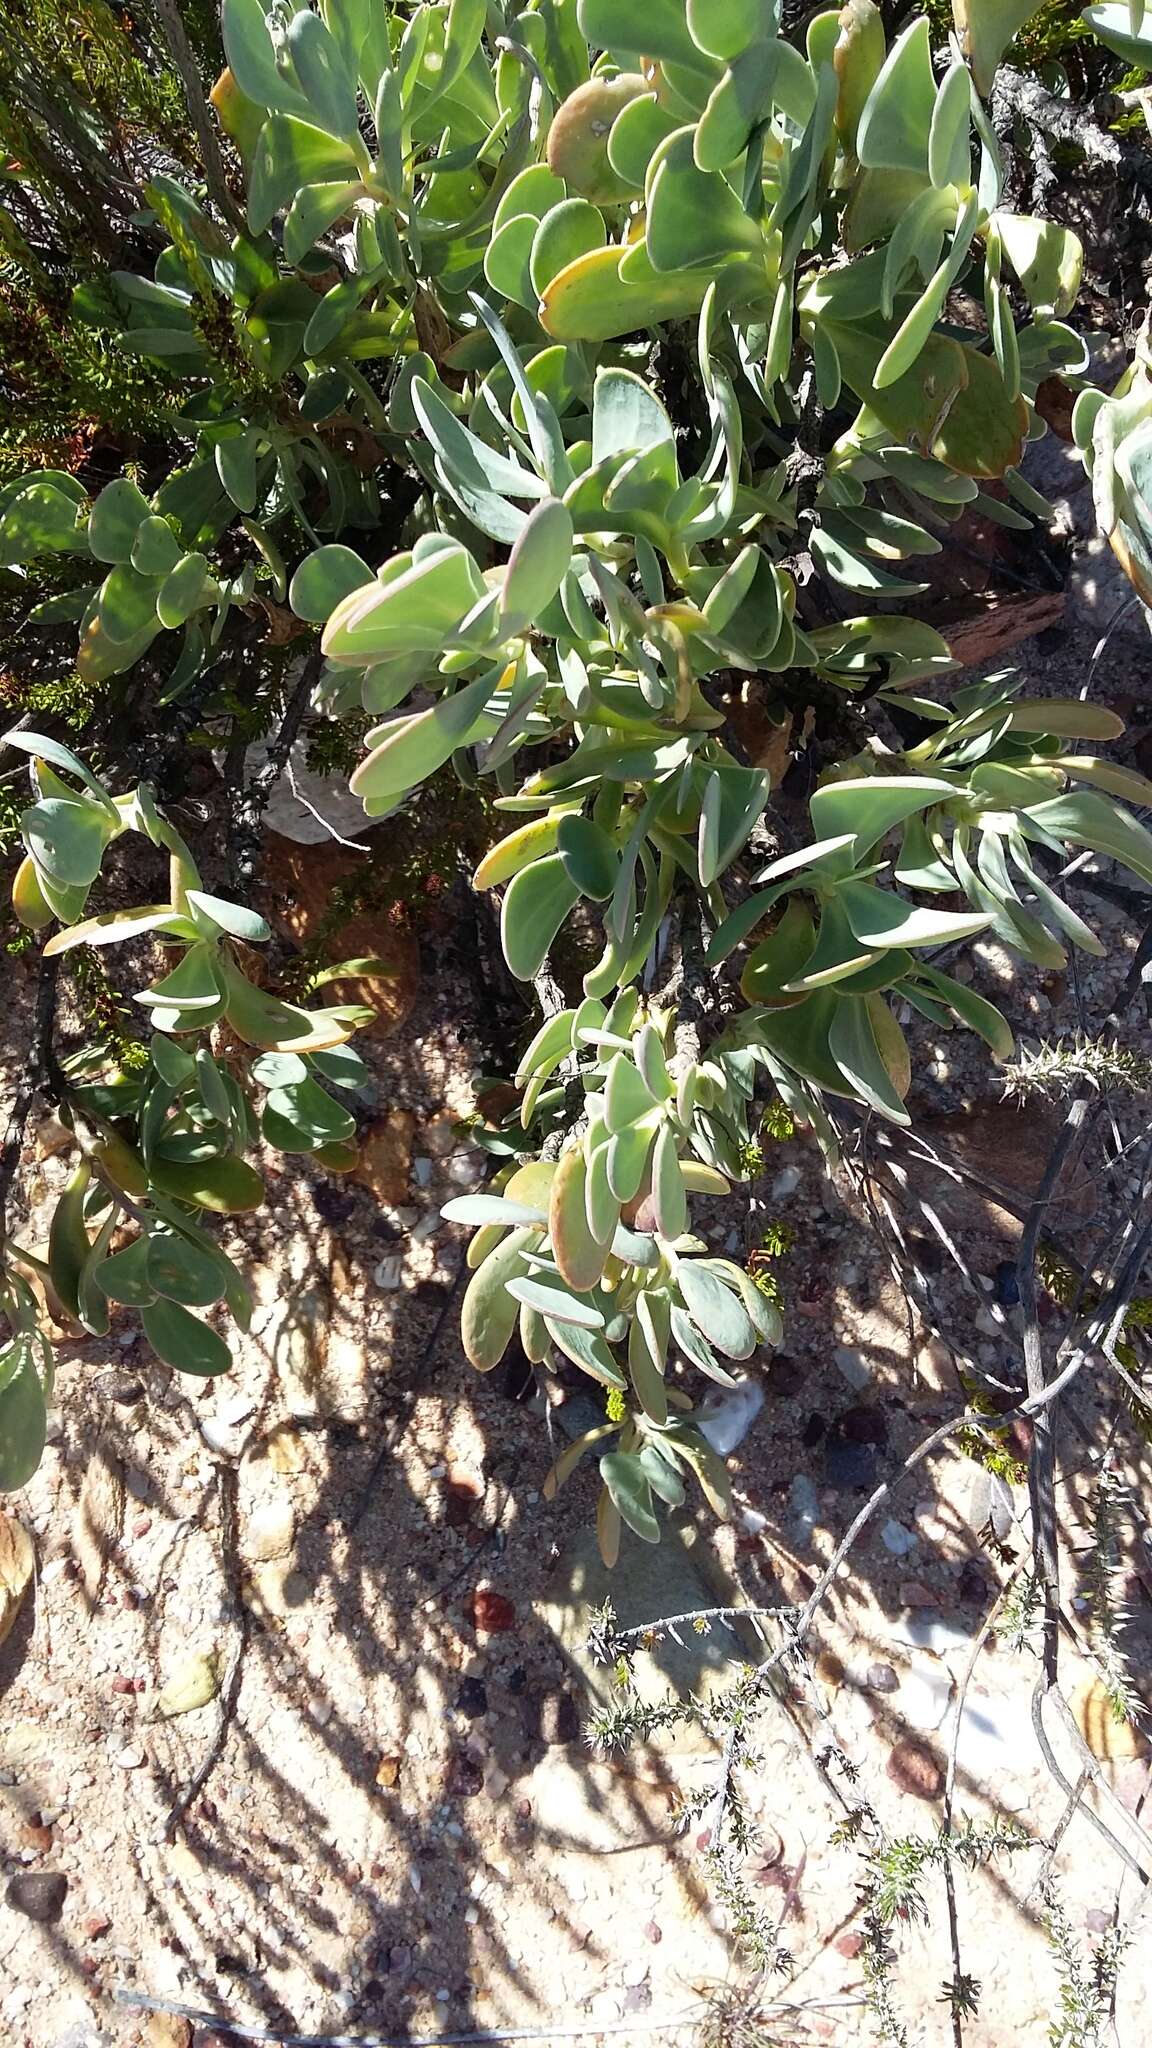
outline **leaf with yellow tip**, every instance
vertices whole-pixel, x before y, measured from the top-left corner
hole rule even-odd
[[[551,1185],[549,1209],[549,1234],[553,1255],[563,1280],[574,1292],[583,1293],[596,1286],[601,1279],[607,1254],[607,1243],[597,1240],[589,1227],[586,1205],[587,1165],[582,1148],[577,1146],[562,1157]]]

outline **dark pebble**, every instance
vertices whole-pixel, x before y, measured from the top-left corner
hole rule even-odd
[[[899,1687],[899,1679],[895,1670],[889,1663],[872,1663],[868,1668],[866,1679],[867,1690],[884,1694],[894,1693]]]
[[[132,1406],[144,1399],[146,1390],[142,1380],[131,1376],[116,1376],[111,1382],[109,1390],[111,1399],[119,1405]]]
[[[328,1223],[338,1225],[347,1221],[356,1207],[356,1198],[348,1192],[325,1181],[320,1181],[312,1189],[312,1200],[317,1213]]]
[[[456,1709],[470,1719],[476,1719],[487,1713],[488,1703],[487,1689],[479,1678],[471,1677],[463,1680],[458,1690],[455,1701]]]
[[[765,1378],[768,1393],[781,1398],[790,1398],[799,1393],[810,1375],[798,1360],[786,1353],[779,1353],[774,1356],[770,1363]]]
[[[24,1871],[10,1877],[5,1894],[6,1902],[14,1910],[38,1923],[47,1924],[58,1920],[62,1911],[68,1887],[67,1877],[61,1873]]]
[[[807,1449],[813,1448],[824,1436],[827,1426],[825,1418],[814,1410],[809,1415],[804,1425],[800,1438],[802,1446]]]
[[[914,1256],[917,1266],[926,1273],[937,1273],[942,1270],[945,1255],[939,1243],[935,1239],[913,1234],[908,1239],[909,1247]]]
[[[454,1753],[450,1764],[445,1792],[449,1798],[469,1798],[477,1796],[482,1790],[484,1773],[482,1763],[466,1751],[460,1750]]]
[[[514,1695],[523,1692],[527,1684],[527,1672],[523,1666],[516,1666],[509,1672],[506,1682],[508,1691]]]
[[[850,1407],[838,1419],[838,1427],[844,1438],[851,1443],[881,1447],[887,1444],[888,1432],[887,1420],[883,1410],[878,1404],[862,1403]]]
[[[998,1263],[994,1271],[993,1297],[1000,1306],[1008,1308],[1017,1306],[1020,1301],[1020,1295],[1016,1265],[1014,1261],[1005,1260]]]
[[[823,1469],[826,1483],[839,1491],[853,1491],[871,1488],[876,1483],[879,1469],[875,1450],[871,1445],[848,1441],[837,1428],[829,1434],[824,1447]]]
[[[957,1585],[957,1597],[961,1602],[975,1604],[984,1602],[987,1598],[989,1590],[986,1575],[975,1559],[967,1559],[961,1569]]]

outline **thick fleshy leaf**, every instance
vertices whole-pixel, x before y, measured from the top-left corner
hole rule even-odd
[[[720,1362],[710,1343],[687,1311],[674,1302],[670,1310],[670,1323],[671,1339],[684,1357],[717,1384],[730,1389],[736,1385],[735,1379]]]
[[[658,273],[648,265],[649,274],[621,277],[619,267],[621,251],[617,246],[591,251],[565,266],[551,281],[540,301],[539,318],[544,331],[560,342],[602,341],[668,320],[686,318],[700,309],[710,279],[703,273]]]
[[[244,906],[190,887],[186,892],[187,901],[199,929],[213,938],[223,931],[250,944],[266,942],[271,936],[270,927],[261,914]]]
[[[1059,760],[1059,769],[1074,780],[1090,783],[1114,796],[1123,798],[1132,803],[1144,806],[1152,806],[1152,781],[1135,770],[1121,764],[1091,756],[1072,756],[1062,755]]]
[[[657,1101],[634,1062],[623,1051],[614,1054],[608,1067],[603,1095],[605,1126],[610,1133],[616,1134],[650,1115],[657,1106]]]
[[[610,1138],[607,1148],[607,1180],[613,1193],[622,1204],[631,1201],[639,1191],[643,1182],[653,1138],[652,1124],[633,1125]]]
[[[529,269],[532,288],[539,297],[557,273],[569,263],[591,250],[604,246],[606,239],[605,220],[597,207],[584,197],[572,197],[559,202],[544,215],[537,226],[530,250]]]
[[[440,1213],[445,1220],[472,1226],[495,1224],[516,1227],[529,1225],[543,1227],[548,1219],[544,1210],[498,1195],[479,1194],[455,1198],[443,1206]]]
[[[513,546],[500,593],[499,630],[502,636],[520,634],[539,617],[556,593],[570,565],[574,535],[571,513],[560,499],[549,498],[534,507]]]
[[[396,719],[377,731],[378,743],[349,780],[352,790],[370,805],[383,807],[391,804],[443,767],[454,752],[479,734],[493,683],[484,675],[426,711]]]
[[[929,966],[923,966],[919,972],[935,994],[955,1012],[962,1022],[985,1040],[998,1059],[1010,1059],[1014,1046],[1013,1033],[1006,1020],[995,1007],[968,986]]]
[[[939,88],[931,119],[928,153],[928,167],[933,186],[941,188],[969,183],[971,169],[970,123],[971,119],[971,90],[966,66],[957,62],[950,66]]]
[[[586,1203],[587,1164],[582,1149],[577,1147],[562,1155],[551,1185],[548,1219],[548,1233],[553,1255],[562,1278],[570,1289],[581,1294],[598,1285],[602,1275],[608,1246],[594,1237],[588,1223]]]
[[[141,1308],[141,1322],[146,1339],[162,1361],[180,1371],[199,1377],[215,1377],[228,1370],[232,1362],[228,1346],[216,1331],[177,1302],[163,1297]]]
[[[607,1140],[592,1149],[585,1147],[587,1164],[586,1205],[589,1228],[598,1242],[610,1242],[620,1217],[621,1198],[615,1194],[609,1179],[609,1167],[611,1140]]]
[[[95,502],[89,517],[88,540],[91,551],[98,561],[114,564],[128,564],[131,560],[133,546],[142,523],[151,516],[151,507],[137,486],[128,478],[117,478],[107,485]]]
[[[970,64],[976,89],[984,97],[990,92],[1001,57],[1020,29],[1037,10],[1037,0],[952,0],[953,17],[963,52]],[[1129,19],[1128,6],[1110,5],[1103,8],[1089,8],[1084,18],[1091,21],[1094,14],[1105,14]]]
[[[230,69],[241,92],[259,107],[295,111],[302,110],[307,104],[293,83],[278,70],[263,0],[222,0],[221,29]]]
[[[56,551],[79,552],[83,550],[87,525],[82,510],[68,494],[49,482],[28,482],[7,504],[0,519],[0,560],[11,565],[30,563],[43,553]]]
[[[571,1325],[584,1330],[599,1331],[604,1328],[605,1316],[593,1300],[568,1288],[559,1278],[543,1272],[533,1272],[522,1276],[515,1276],[507,1282],[508,1290],[519,1302],[526,1303],[552,1323]]]
[[[645,1411],[655,1423],[662,1424],[667,1420],[668,1404],[664,1375],[664,1368],[670,1336],[670,1314],[668,1296],[662,1292],[644,1290],[637,1296],[629,1337],[629,1373],[636,1393]]]
[[[605,1454],[600,1460],[600,1473],[616,1508],[623,1520],[645,1542],[656,1545],[660,1539],[659,1521],[653,1509],[650,1483],[638,1455],[614,1452]]]
[[[538,1228],[524,1227],[513,1230],[488,1256],[473,1275],[466,1290],[461,1311],[461,1339],[467,1359],[477,1370],[490,1371],[500,1362],[516,1327],[519,1313],[519,1302],[508,1291],[507,1282],[525,1273],[524,1251],[538,1246],[542,1236]]]
[[[208,600],[213,585],[206,556],[197,550],[182,557],[164,579],[156,596],[156,612],[161,624],[171,630],[181,625]]]
[[[165,576],[184,552],[169,521],[155,514],[143,520],[136,533],[131,552],[131,565],[147,576]]]
[[[337,605],[355,590],[361,590],[372,581],[372,572],[355,551],[342,545],[324,545],[306,556],[294,573],[289,588],[289,604],[297,616],[313,623],[325,623]]]
[[[829,1030],[828,1043],[831,1054],[854,1093],[883,1116],[904,1126],[910,1122],[880,1049],[866,999],[846,999],[839,1002]]]
[[[911,815],[957,796],[956,787],[937,778],[911,776],[896,778],[875,777],[840,780],[823,785],[813,793],[810,804],[811,821],[820,841],[854,833],[856,853],[861,854],[884,838],[889,830]],[[854,862],[848,855],[831,867],[831,872],[849,871]]]
[[[349,1005],[309,1011],[282,1001],[267,991],[255,988],[229,959],[225,948],[219,955],[219,969],[224,986],[229,1023],[244,1042],[263,1051],[292,1051],[303,1054],[343,1044],[362,1023],[370,1022],[374,1013],[363,1006]]]
[[[23,1487],[36,1471],[44,1451],[47,1434],[47,1407],[43,1382],[37,1369],[31,1339],[21,1333],[0,1354],[0,1492],[13,1491]]]
[[[287,30],[286,45],[299,83],[320,126],[329,133],[355,139],[359,132],[356,75],[346,62],[340,45],[317,15],[302,7],[292,17]]]
[[[243,1213],[258,1208],[264,1199],[264,1184],[259,1174],[245,1161],[231,1155],[197,1161],[167,1159],[157,1152],[149,1164],[149,1178],[154,1187],[177,1200],[221,1214]]]
[[[871,168],[920,172],[927,169],[930,129],[936,101],[936,89],[931,62],[929,25],[926,17],[919,17],[907,27],[891,48],[868,96],[857,129],[857,152],[861,164]]]
[[[837,893],[854,935],[863,943],[872,947],[909,947],[947,943],[985,929],[989,920],[982,913],[955,913],[912,904],[891,893],[861,882],[845,882]]]
[[[561,1488],[576,1469],[586,1452],[596,1443],[615,1432],[615,1424],[604,1424],[586,1432],[577,1438],[564,1450],[546,1475],[541,1487],[542,1497],[548,1501],[554,1499]]]
[[[673,136],[663,150],[648,192],[648,209],[645,239],[649,258],[656,273],[675,274],[696,266],[721,264],[731,256],[759,252],[764,246],[763,232],[723,177],[700,170],[694,155],[694,132],[687,128]]]
[[[676,1266],[676,1283],[687,1310],[708,1341],[728,1356],[738,1360],[749,1357],[756,1347],[756,1331],[741,1300],[716,1274],[698,1260],[681,1259]]]
[[[220,982],[215,969],[216,949],[206,941],[191,945],[173,971],[152,986],[134,995],[134,1000],[152,1009],[168,1007],[182,1011],[207,1010],[215,1008],[222,994]]]
[[[40,931],[53,921],[54,913],[41,887],[35,863],[30,855],[25,855],[18,867],[12,883],[12,905],[19,923],[27,929]],[[67,936],[59,933],[56,937]],[[54,943],[50,939],[49,948]]]
[[[214,1254],[175,1235],[153,1232],[147,1239],[138,1241],[146,1244],[148,1280],[155,1293],[188,1307],[209,1307],[222,1299],[227,1291],[230,1262],[221,1254]]]
[[[1117,860],[1143,879],[1152,882],[1152,834],[1132,816],[1106,797],[1091,791],[1075,791],[1031,807],[1026,815],[1045,831],[1070,844],[1088,847]]]
[[[569,815],[560,820],[555,831],[556,848],[569,878],[582,895],[596,901],[605,901],[612,896],[619,875],[620,861],[618,849],[608,834],[591,820],[578,815]]]
[[[91,883],[99,872],[105,846],[110,835],[108,813],[90,800],[46,797],[23,813],[20,820],[22,836],[39,869],[53,882],[66,886],[84,887]]]
[[[144,1233],[125,1249],[104,1259],[95,1269],[94,1280],[109,1300],[132,1306],[142,1306],[154,1300],[157,1291],[149,1275],[148,1266],[149,1238]]]
[[[341,600],[330,616],[323,637],[323,652],[331,662],[362,666],[392,654],[425,652],[439,656],[467,613],[486,595],[486,587],[470,551],[462,546],[449,546],[414,563],[387,583],[375,580]]]
[[[653,1153],[652,1174],[652,1196],[659,1229],[663,1238],[676,1240],[687,1227],[688,1209],[683,1177],[678,1156],[675,1134],[671,1126],[665,1122],[658,1132]]]
[[[531,981],[542,967],[556,934],[581,895],[572,881],[559,854],[552,854],[527,866],[514,876],[502,901],[501,932],[503,951],[510,971],[520,980]]]
[[[627,1383],[602,1333],[598,1330],[589,1329],[570,1321],[562,1321],[545,1318],[550,1341],[569,1359],[601,1384],[624,1391]]]
[[[266,1139],[280,1150],[290,1153],[311,1152],[326,1144],[347,1142],[354,1135],[356,1119],[314,1080],[308,1079],[271,1090],[266,1099],[261,1116],[261,1128]]]

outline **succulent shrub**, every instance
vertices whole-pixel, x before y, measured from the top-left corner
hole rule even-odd
[[[656,0],[635,14],[605,0],[534,0],[519,14],[476,0],[401,9],[333,0],[317,11],[224,0],[225,71],[211,97],[245,167],[248,214],[238,233],[171,177],[148,188],[167,243],[153,273],[94,276],[76,295],[80,315],[171,376],[180,461],[150,494],[125,477],[90,495],[64,471],[35,471],[0,490],[0,564],[29,581],[43,555],[75,556],[87,580],[40,605],[40,618],[79,620],[81,672],[108,679],[150,655],[160,704],[201,687],[227,655],[232,614],[285,606],[323,647],[314,705],[327,716],[378,719],[351,781],[372,819],[396,813],[441,770],[487,786],[510,826],[476,868],[476,889],[496,892],[509,972],[535,981],[566,926],[601,933],[577,1005],[547,1017],[519,1064],[519,1113],[497,1136],[504,1162],[489,1190],[446,1211],[476,1228],[463,1316],[464,1349],[481,1370],[497,1364],[516,1329],[533,1363],[568,1358],[608,1390],[606,1424],[558,1462],[555,1486],[594,1440],[602,1473],[601,1542],[614,1555],[621,1518],[648,1541],[693,1476],[721,1512],[726,1484],[672,1361],[716,1381],[778,1335],[778,1312],[739,1264],[707,1254],[689,1205],[749,1175],[768,1089],[834,1147],[829,1100],[904,1123],[911,1064],[901,1014],[976,1031],[1002,1059],[1012,1038],[1001,1015],[932,956],[984,930],[1044,967],[1101,944],[1053,880],[1069,849],[1092,849],[1152,881],[1152,837],[1116,798],[1146,803],[1152,783],[1092,751],[1120,722],[1082,700],[1021,700],[1003,675],[948,693],[949,646],[906,606],[927,588],[915,571],[968,509],[1018,529],[1048,513],[1021,471],[1040,383],[1056,373],[1081,388],[1075,423],[1113,544],[1139,583],[1152,535],[1142,487],[1148,373],[1142,355],[1111,399],[1086,385],[1087,351],[1069,322],[1083,257],[1074,233],[1002,208],[1003,168],[985,104],[998,61],[1029,7],[957,0],[956,39],[940,61],[921,17],[889,43],[878,7],[856,0],[787,31],[767,0]],[[356,1087],[351,1011],[298,1012],[254,985],[243,948],[264,934],[252,911],[203,894],[189,853],[144,787],[114,799],[57,743],[20,732],[36,781],[15,903],[55,951],[153,932],[176,961],[141,997],[153,1027],[147,1075],[70,1087],[85,1184],[69,1191],[69,1305],[91,1328],[137,1271],[144,1328],[162,1357],[195,1372],[222,1358],[190,1310],[240,1295],[235,1275],[193,1299],[164,1292],[171,1234],[212,1260],[199,1217],[258,1181],[243,1155],[256,1135],[338,1169],[355,1125],[324,1084]],[[771,771],[746,759],[719,703],[735,682],[779,711],[812,689],[855,707],[857,735],[812,793],[810,843],[773,853]],[[111,917],[87,912],[105,846],[135,828],[172,854],[171,901]],[[716,1029],[661,1002],[659,965],[703,916]],[[43,1407],[42,1367],[27,1329],[3,1402]],[[12,1425],[7,1480],[36,1461],[35,1434]],[[15,1315],[27,1316],[26,1253],[7,1248]]]

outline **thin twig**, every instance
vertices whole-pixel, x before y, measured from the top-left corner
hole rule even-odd
[[[1059,1567],[1055,1505],[1055,1445],[1054,1392],[1046,1389],[1039,1321],[1035,1259],[1041,1226],[1063,1169],[1080,1136],[1090,1108],[1086,1091],[1072,1101],[1024,1223],[1016,1269],[1023,1325],[1023,1353],[1029,1405],[1034,1417],[1034,1440],[1029,1465],[1029,1488],[1033,1520],[1032,1537],[1036,1570],[1044,1591],[1043,1653],[1046,1678],[1050,1684],[1056,1681],[1058,1653]]]
[[[533,2028],[487,2029],[428,2035],[341,2034],[337,2035],[300,2034],[249,2026],[186,2004],[152,1997],[120,1984],[113,1993],[116,2005],[176,2015],[201,2026],[232,2034],[244,2040],[273,2044],[273,2048],[467,2048],[467,2044],[576,2039],[609,2034],[652,2034],[698,2027],[712,2008],[702,2001],[683,2014],[654,2019],[590,2020],[578,2026],[547,2025]],[[863,1999],[850,1995],[824,2000],[769,2000],[760,2009],[764,2012],[797,2013],[862,2007]]]
[[[953,1803],[961,1725],[968,1690],[980,1655],[1006,1598],[1022,1567],[1018,1561],[1000,1588],[972,1644],[957,1690],[949,1752],[943,1807],[943,1832],[950,1838],[952,1831]],[[959,1983],[963,1974],[960,1941],[959,1919],[952,1859],[947,1855],[942,1859],[951,1950],[955,1983]],[[961,2011],[954,2006],[952,2012],[952,2025],[955,2048],[963,2048],[963,2028]]]
[[[319,644],[303,662],[277,734],[268,751],[267,758],[247,786],[239,788],[235,810],[229,826],[229,863],[235,888],[243,894],[252,882],[259,858],[261,821],[274,787],[286,765],[311,702],[324,660]],[[240,785],[246,748],[242,743],[228,751],[228,774]]]

